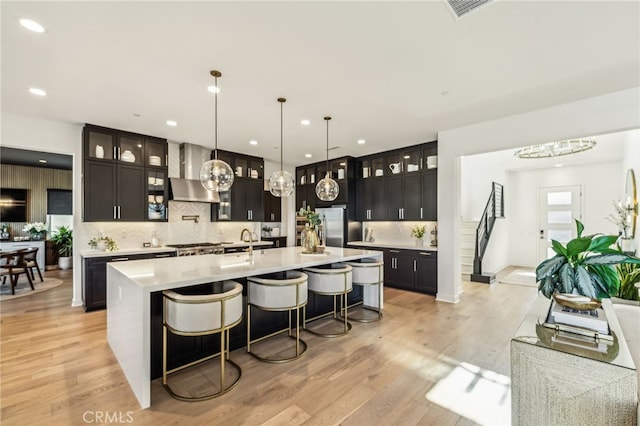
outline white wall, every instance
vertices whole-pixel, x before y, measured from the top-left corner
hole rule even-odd
[[[532,267],[538,265],[539,223],[538,198],[539,188],[572,185],[582,185],[582,221],[585,226],[585,234],[599,233],[617,235],[617,229],[614,224],[605,219],[612,211],[612,201],[620,198],[617,194],[621,191],[620,179],[623,172],[619,161],[596,164],[529,171],[512,172],[509,181],[511,195],[507,203],[512,218],[509,233],[509,264]]]
[[[461,201],[460,156],[496,151],[539,143],[589,135],[596,135],[640,128],[640,86],[629,89],[565,104],[450,130],[439,132],[438,205],[439,231],[438,280],[438,292],[437,299],[456,303],[462,294],[459,233],[461,212]]]
[[[626,181],[626,171],[633,168],[636,179],[637,197],[640,197],[640,130],[626,135],[626,139],[624,142],[624,153],[623,166],[624,174],[622,184],[623,189]],[[636,254],[640,254],[640,219],[637,219],[635,242]]]

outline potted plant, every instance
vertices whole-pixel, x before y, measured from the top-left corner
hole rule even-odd
[[[273,228],[265,225],[265,226],[262,227],[262,230],[264,234],[264,236],[269,237],[271,236],[271,233]]]
[[[616,265],[616,270],[620,278],[620,285],[616,295],[618,298],[633,301],[640,301],[640,293],[635,283],[640,283],[640,264],[635,263],[624,263],[622,264]]]
[[[34,222],[32,223],[26,223],[23,228],[23,232],[29,234],[31,240],[40,240],[44,239],[45,235],[46,235],[47,227],[46,223],[40,222]]]
[[[422,246],[423,244],[423,235],[424,237],[426,231],[426,227],[423,225],[417,225],[412,228],[411,232],[411,236],[415,238],[416,238],[416,246]]]
[[[51,238],[52,241],[58,250],[59,255],[58,264],[59,268],[64,270],[72,268],[73,233],[71,228],[64,226],[60,226],[53,234]]]
[[[91,239],[88,243],[91,248],[96,250],[107,251],[113,251],[118,250],[117,243],[111,238],[107,236],[99,236]]]
[[[640,259],[629,256],[618,250],[610,248],[617,240],[619,236],[611,235],[596,235],[582,236],[584,225],[576,219],[577,237],[569,242],[564,246],[556,240],[552,240],[552,247],[556,255],[542,262],[536,269],[536,279],[539,283],[539,290],[545,297],[550,298],[555,293],[575,293],[592,298],[601,299],[616,295],[620,286],[620,279],[613,265],[624,264],[640,264]]]

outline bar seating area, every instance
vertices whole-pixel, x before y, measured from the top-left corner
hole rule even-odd
[[[229,359],[229,330],[239,324],[243,318],[242,295],[243,285],[234,281],[223,281],[221,285],[221,292],[215,292],[211,294],[181,294],[175,291],[167,290],[163,292],[164,307],[163,312],[163,333],[162,384],[172,397],[185,401],[199,401],[206,400],[220,396],[232,389],[238,382],[242,374],[241,367]],[[167,370],[168,333],[185,336],[204,336],[220,333],[220,349],[217,353],[172,369]],[[173,389],[168,382],[169,375],[194,366],[219,356],[220,363],[218,378],[219,385],[213,390],[202,395],[192,396]],[[236,370],[236,376],[228,381],[226,369],[229,366]],[[207,378],[205,382],[213,381]],[[220,284],[215,282],[214,287]]]
[[[352,321],[364,323],[372,322],[381,320],[383,316],[381,310],[381,305],[384,276],[384,262],[373,259],[364,259],[360,261],[347,262],[352,268],[352,282],[354,286],[377,286],[377,298],[375,307],[365,306],[364,301],[348,306],[348,310],[357,306],[361,306],[359,316],[349,315]],[[365,311],[372,311],[376,313],[376,317],[367,317]]]

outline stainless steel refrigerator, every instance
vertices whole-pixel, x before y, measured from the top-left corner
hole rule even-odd
[[[361,232],[361,226],[360,222],[348,221],[346,213],[346,206],[335,206],[327,208],[316,208],[315,210],[319,215],[322,227],[322,233],[321,237],[325,246],[342,247],[346,247],[348,241],[357,241],[362,239]]]

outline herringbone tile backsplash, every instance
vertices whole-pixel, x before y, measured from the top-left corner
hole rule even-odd
[[[84,222],[79,225],[85,229],[86,240],[80,242],[80,246],[90,250],[88,243],[89,239],[102,234],[113,238],[121,249],[142,247],[144,242],[150,242],[154,233],[159,239],[161,245],[180,243],[209,242],[220,242],[224,241],[233,242],[239,241],[241,230],[247,228],[260,236],[260,222],[210,222],[210,204],[181,202],[170,201],[169,206],[169,222],[154,223],[150,222]],[[198,223],[192,220],[183,220],[182,216],[194,216],[198,216]]]

